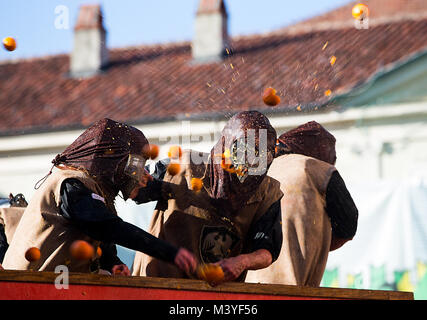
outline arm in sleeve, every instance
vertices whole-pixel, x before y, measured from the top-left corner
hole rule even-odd
[[[272,254],[272,263],[277,259],[279,255],[281,250],[283,237],[282,233],[281,216],[281,210],[280,199],[273,204],[261,218],[256,221],[254,225],[249,232],[250,240],[252,244],[251,248],[254,252],[259,249],[266,249]]]
[[[66,179],[61,186],[61,199],[60,212],[66,218],[72,221],[77,228],[92,238],[101,242],[117,244],[134,250],[142,252],[159,259],[169,262],[173,262],[177,253],[178,249],[166,242],[131,224],[124,221],[117,216],[111,213],[102,201],[92,197],[93,193],[78,180],[74,179]]]
[[[140,188],[137,196],[133,200],[138,204],[161,200],[162,190],[162,182],[166,173],[170,160],[169,158],[162,160],[158,161],[155,165],[155,170],[153,174],[152,173],[153,180],[148,182],[146,187]]]
[[[100,258],[100,267],[105,270],[111,270],[115,265],[119,265],[124,264],[117,255],[117,249],[115,244],[102,242],[100,246],[101,250],[102,250],[102,254]]]
[[[327,187],[326,196],[326,211],[330,219],[331,223],[333,236],[342,239],[352,239],[356,233],[358,221],[358,210],[343,180],[337,170],[332,175]]]

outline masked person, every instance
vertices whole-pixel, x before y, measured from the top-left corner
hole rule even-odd
[[[254,282],[309,286],[319,286],[326,266],[329,251],[337,249],[354,237],[357,227],[358,211],[344,182],[334,165],[336,161],[335,142],[334,136],[316,122],[312,121],[300,126],[281,135],[278,140],[276,157],[267,174],[281,182],[281,188],[285,195],[281,201],[282,209],[282,218],[283,240],[282,249],[277,261],[266,269],[249,272],[246,281]]]
[[[10,193],[8,201],[1,201],[5,203],[0,206],[0,263],[2,263],[6,252],[8,248],[9,244],[13,237],[13,235],[25,209],[28,204],[24,196],[20,193],[14,196]]]
[[[154,180],[149,182],[147,188],[141,188],[135,199],[136,203],[158,200],[151,222],[150,231],[153,235],[178,246],[182,246],[195,253],[200,263],[218,263],[224,271],[224,281],[243,280],[247,270],[263,268],[271,264],[277,257],[281,247],[280,200],[283,195],[279,187],[279,183],[265,174],[274,157],[276,132],[264,115],[255,111],[239,113],[230,119],[222,131],[221,137],[209,154],[188,150],[184,151],[181,161],[181,171],[174,176],[166,169],[169,161],[158,161],[154,175]],[[174,266],[142,253],[136,253],[132,274],[150,276],[184,278],[189,277]],[[201,190],[193,190],[191,183],[193,178],[201,179],[203,186]]]
[[[29,203],[22,217],[7,251],[3,264],[4,269],[52,271],[59,265],[66,265],[70,272],[97,272],[100,268],[116,274],[130,275],[130,271],[116,255],[116,244],[135,250],[139,250],[176,266],[184,272],[191,272],[196,266],[196,261],[193,255],[183,248],[176,247],[155,237],[135,226],[124,221],[117,216],[114,201],[120,190],[125,201],[135,187],[146,184],[151,177],[144,169],[146,158],[144,150],[150,145],[142,132],[135,128],[109,119],[104,119],[97,122],[85,131],[68,147],[51,162],[60,170],[51,171]],[[102,251],[101,257],[95,256],[90,260],[77,260],[70,256],[70,247],[75,240],[84,240],[96,248],[100,247]],[[40,248],[41,258],[31,263],[25,259],[26,250],[31,247]]]

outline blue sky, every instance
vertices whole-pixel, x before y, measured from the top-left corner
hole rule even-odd
[[[16,38],[18,45],[17,50],[10,52],[0,49],[0,60],[41,56],[60,53],[67,53],[71,51],[73,38],[73,27],[77,17],[78,9],[81,4],[98,3],[102,5],[104,16],[104,22],[108,32],[107,41],[110,48],[121,47],[125,46],[189,40],[193,37],[193,28],[194,16],[199,0],[101,0],[97,1],[89,0],[0,0],[0,39],[9,36]],[[297,1],[281,0],[227,0],[226,4],[229,14],[229,31],[232,36],[247,34],[260,33],[276,29],[324,12],[349,2],[349,0],[301,0]],[[55,8],[62,5],[67,7],[69,14],[69,29],[55,29],[55,22],[60,14],[55,14]]]

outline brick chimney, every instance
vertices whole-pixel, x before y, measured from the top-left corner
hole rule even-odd
[[[195,62],[212,62],[222,60],[225,54],[225,50],[228,46],[229,41],[228,32],[228,16],[225,5],[224,0],[200,0],[199,6],[196,14],[195,23],[195,32],[192,47],[192,55]]]
[[[76,77],[89,77],[98,73],[101,71],[102,67],[106,66],[108,62],[108,52],[106,44],[106,31],[103,25],[102,13],[100,5],[84,5],[80,7],[77,22],[74,29],[74,46],[71,54],[70,69],[71,76]]]

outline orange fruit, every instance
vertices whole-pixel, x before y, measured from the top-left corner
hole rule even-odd
[[[224,273],[221,267],[222,266],[210,264],[203,264],[198,266],[197,270],[197,274],[198,278],[204,280],[209,283],[217,283],[221,282],[224,278]]]
[[[235,173],[235,169],[230,167],[233,165],[230,163],[226,163],[226,159],[224,157],[221,161],[221,168],[230,173]]]
[[[169,149],[168,153],[168,157],[171,158],[176,159],[180,159],[182,156],[182,150],[180,146],[171,146]]]
[[[275,106],[279,104],[280,102],[280,97],[275,93],[278,92],[274,89],[270,87],[269,87],[264,90],[262,98],[264,103],[269,106]]]
[[[72,243],[70,247],[70,252],[72,257],[77,260],[87,260],[91,259],[94,255],[94,247],[87,242],[82,240],[77,240]]]
[[[102,249],[98,246],[96,251],[97,257],[101,257],[102,255]]]
[[[223,154],[222,157],[225,158],[229,158],[231,157],[231,153],[229,149],[226,149]]]
[[[352,15],[354,19],[361,20],[366,18],[369,14],[369,10],[367,6],[361,3],[359,3],[352,8]]]
[[[170,175],[174,176],[180,172],[181,168],[180,169],[180,164],[178,163],[170,163],[168,166],[167,171]]]
[[[41,253],[39,249],[35,247],[32,247],[28,249],[25,254],[25,257],[27,261],[32,262],[39,260],[41,257]]]
[[[149,156],[151,160],[152,158],[153,160],[157,158],[159,154],[159,148],[158,146],[154,144],[150,144]]]
[[[326,96],[330,96],[332,92],[329,88],[328,90],[325,91],[324,95]]]
[[[9,51],[14,51],[16,48],[16,40],[14,38],[10,37],[7,37],[3,39],[3,46]]]
[[[191,187],[193,191],[200,191],[203,185],[203,181],[199,178],[192,178],[191,181]]]

